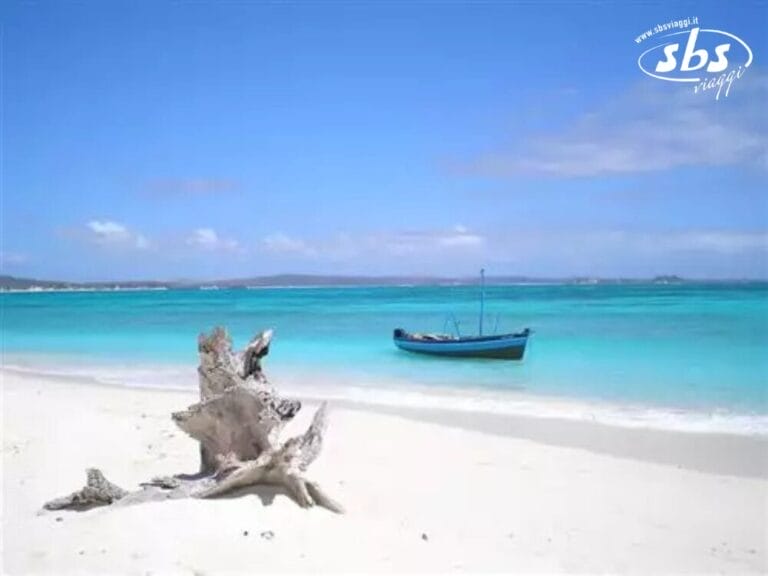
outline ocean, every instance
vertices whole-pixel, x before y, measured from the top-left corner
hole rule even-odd
[[[504,400],[520,406],[558,406],[554,413],[596,414],[586,407],[613,407],[612,415],[625,414],[643,423],[649,414],[705,428],[716,421],[723,431],[743,430],[768,434],[768,283],[686,284],[511,285],[486,287],[484,326],[486,333],[534,329],[524,362],[440,359],[401,352],[392,343],[392,329],[400,327],[413,331],[451,331],[448,315],[454,314],[464,335],[478,332],[479,289],[473,286],[300,288],[16,293],[0,293],[3,368],[91,378],[105,383],[132,386],[196,387],[197,335],[218,325],[226,326],[239,347],[259,330],[272,327],[276,331],[265,369],[274,382],[378,400],[419,399],[437,391],[458,407],[495,407]]]

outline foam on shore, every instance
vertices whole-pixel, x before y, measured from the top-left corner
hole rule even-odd
[[[699,410],[635,404],[618,404],[595,399],[584,400],[533,394],[529,392],[479,389],[469,386],[464,388],[442,387],[420,383],[379,378],[341,371],[321,375],[270,367],[270,378],[287,394],[326,400],[336,400],[371,405],[417,409],[440,409],[461,412],[557,419],[595,423],[611,426],[685,432],[727,434],[755,436],[768,436],[768,414],[742,413],[727,410]],[[110,362],[85,364],[69,358],[26,357],[5,358],[2,370],[28,377],[42,377],[120,387],[188,391],[197,387],[197,375],[195,366],[180,364],[118,363]]]

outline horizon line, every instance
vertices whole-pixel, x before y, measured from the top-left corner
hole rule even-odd
[[[247,287],[249,283],[283,279],[311,280],[333,280],[353,283],[358,282],[385,281],[389,283],[399,281],[410,283],[447,282],[477,282],[476,276],[466,275],[425,275],[391,274],[374,275],[362,274],[327,274],[287,272],[254,276],[207,279],[196,278],[121,280],[71,280],[47,279],[6,274],[0,275],[0,285],[7,281],[33,284],[35,283],[71,286],[87,286],[130,285],[135,286],[148,285],[172,285],[176,287],[213,286],[230,287]],[[612,282],[626,281],[631,282],[658,281],[703,283],[708,282],[768,282],[768,277],[688,277],[675,274],[659,274],[651,276],[609,276],[580,274],[561,276],[540,276],[520,274],[485,275],[486,280],[496,281],[513,280],[520,282],[568,282],[579,281]]]

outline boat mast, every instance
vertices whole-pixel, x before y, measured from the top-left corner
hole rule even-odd
[[[482,336],[483,332],[484,301],[485,273],[484,268],[480,270],[481,279],[481,283],[480,306],[479,329],[479,336]]]

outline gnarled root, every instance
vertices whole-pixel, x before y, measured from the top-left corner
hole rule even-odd
[[[327,408],[325,402],[320,406],[306,432],[280,444],[279,434],[286,422],[293,418],[301,407],[300,401],[282,398],[269,383],[261,368],[261,362],[268,352],[272,336],[271,329],[258,334],[241,353],[233,353],[230,338],[224,329],[218,327],[209,335],[201,335],[197,343],[200,355],[199,376],[200,402],[172,415],[177,426],[201,444],[201,473],[195,476],[180,475],[156,478],[141,485],[141,489],[130,493],[107,481],[98,469],[89,469],[87,484],[83,489],[45,504],[45,508],[51,510],[67,509],[80,510],[117,503],[122,505],[186,497],[211,498],[245,487],[261,484],[283,486],[300,506],[309,507],[317,504],[335,512],[342,512],[342,507],[325,494],[316,483],[305,480],[303,474],[320,453],[327,424]]]
[[[96,507],[108,505],[126,496],[128,492],[106,480],[102,472],[95,468],[88,468],[87,473],[87,482],[85,487],[67,496],[55,499],[44,504],[44,509],[51,510],[69,509],[82,511]]]
[[[87,485],[79,491],[44,504],[44,508],[51,510],[69,509],[81,511],[112,504],[129,505],[147,502],[190,497],[199,498],[214,498],[248,486],[265,485],[282,486],[292,498],[302,507],[320,506],[337,513],[343,513],[343,508],[323,491],[317,483],[305,479],[302,474],[318,455],[322,446],[322,435],[326,425],[326,405],[322,404],[316,413],[312,423],[305,434],[289,439],[279,450],[263,452],[254,460],[240,461],[235,454],[219,455],[217,470],[212,474],[189,477],[183,475],[160,477],[141,484],[141,489],[129,493],[108,481],[98,469],[89,469]]]

